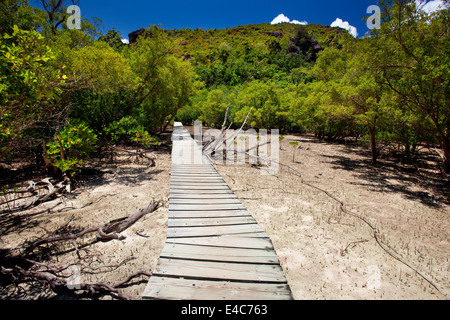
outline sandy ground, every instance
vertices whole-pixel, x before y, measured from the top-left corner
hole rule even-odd
[[[156,167],[148,167],[148,160],[135,163],[135,157],[122,152],[117,152],[112,163],[108,159],[100,163],[96,162],[97,167],[108,174],[87,177],[80,187],[59,206],[50,213],[41,214],[20,224],[5,230],[6,226],[3,226],[0,239],[0,248],[11,248],[21,245],[24,241],[52,235],[60,228],[67,225],[73,231],[90,227],[101,226],[115,219],[125,217],[149,204],[152,199],[165,201],[164,206],[153,213],[148,214],[131,227],[122,233],[127,238],[122,241],[97,242],[94,234],[78,239],[77,245],[82,262],[74,249],[74,244],[70,241],[52,252],[59,252],[49,261],[51,265],[65,266],[73,264],[75,266],[68,269],[68,276],[73,275],[71,284],[82,283],[95,283],[102,282],[112,285],[123,281],[130,275],[141,270],[151,272],[155,266],[165,242],[168,211],[170,151],[166,151],[146,153],[156,159]],[[4,290],[12,288],[2,288],[1,293],[5,299],[5,291],[8,293],[8,298],[19,299],[35,299],[50,298],[54,296],[40,287],[29,290],[30,296],[19,295],[19,291]],[[149,277],[142,276],[130,282],[127,287],[122,288],[123,293],[133,299],[140,299]],[[47,207],[52,207],[62,200],[58,199],[40,206],[33,211],[39,211]],[[33,213],[32,209],[21,214]]]
[[[295,299],[447,299],[450,293],[449,272],[449,189],[445,182],[417,178],[417,173],[406,166],[381,159],[382,164],[374,167],[368,163],[369,156],[362,147],[323,143],[310,136],[297,136],[286,136],[281,143],[280,162],[288,165],[302,173],[305,182],[323,189],[344,202],[346,210],[365,219],[378,229],[380,241],[392,252],[434,284],[437,290],[413,270],[392,257],[377,244],[371,228],[360,219],[343,213],[339,208],[339,204],[323,192],[301,183],[300,178],[289,168],[282,166],[277,176],[262,176],[257,166],[219,165],[217,169],[271,238],[279,257],[294,295]],[[288,143],[297,140],[300,146],[294,148]],[[295,164],[292,158],[295,150]]]
[[[450,293],[449,274],[449,207],[448,190],[441,180],[425,179],[403,166],[382,159],[383,166],[370,167],[364,147],[322,143],[310,136],[286,136],[281,144],[280,161],[294,167],[302,173],[306,182],[326,190],[344,202],[347,210],[366,219],[376,226],[382,242],[436,286],[437,290],[413,270],[390,256],[376,243],[371,229],[359,219],[342,213],[337,203],[325,194],[302,183],[292,171],[283,167],[277,176],[262,176],[258,168],[250,165],[218,165],[217,169],[271,238],[296,299],[447,299]],[[100,225],[125,216],[146,205],[153,199],[166,201],[164,207],[142,219],[124,233],[126,239],[122,241],[96,242],[94,236],[87,236],[76,243],[85,264],[77,280],[86,283],[104,282],[110,284],[118,283],[137,271],[152,271],[165,242],[169,189],[170,150],[148,153],[156,159],[157,167],[149,168],[146,162],[135,163],[130,155],[118,153],[112,163],[109,159],[96,163],[96,167],[108,173],[87,178],[77,190],[50,213],[39,214],[18,224],[1,226],[0,247],[11,248],[22,244],[26,241],[53,234],[63,226],[72,230]],[[81,264],[72,242],[67,242],[49,262],[56,265]],[[30,289],[28,297],[10,287],[2,287],[0,293],[2,298],[25,299],[49,298],[53,295],[41,288]],[[146,285],[148,277],[135,279],[122,292],[134,299],[139,299]],[[59,199],[34,209],[34,213],[58,203]],[[299,147],[295,148],[288,144],[292,141],[299,141]],[[292,160],[292,153],[295,149],[295,164]]]

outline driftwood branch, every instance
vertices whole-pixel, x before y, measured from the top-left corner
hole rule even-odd
[[[225,134],[231,126],[231,124],[227,129],[226,124],[227,120],[230,106],[228,106],[225,116],[225,119],[220,132],[218,139],[212,139],[204,146],[202,150],[204,154],[210,158],[210,156],[215,154],[218,151],[224,151],[224,149],[218,146],[225,144],[226,148],[228,148],[234,140],[239,134],[242,130],[248,120],[253,108],[251,108],[239,130],[235,132],[229,137],[224,140]],[[230,140],[231,140],[228,146],[226,144]]]
[[[126,237],[120,234],[135,223],[144,216],[149,213],[156,211],[161,205],[161,201],[152,201],[149,205],[134,212],[130,216],[109,222],[103,226],[88,228],[76,233],[66,234],[46,238],[32,242],[25,251],[26,254],[31,253],[36,248],[42,245],[62,241],[74,240],[88,234],[97,232],[97,240],[108,240],[113,239],[122,240]]]
[[[13,213],[31,209],[38,206],[43,203],[53,199],[59,195],[63,194],[65,192],[70,192],[70,181],[67,179],[64,180],[55,185],[50,182],[50,178],[46,178],[37,183],[30,181],[28,188],[24,190],[10,191],[3,192],[3,197],[6,194],[16,193],[21,194],[32,193],[32,196],[28,196],[16,198],[13,200],[14,202],[18,201],[22,199],[30,198],[34,195],[36,195],[36,185],[44,184],[48,190],[48,194],[40,195],[36,196],[30,203],[18,206],[9,207],[1,211],[0,210],[0,214],[9,213]],[[7,204],[11,202],[10,200],[6,200],[0,204],[1,205]]]
[[[145,152],[141,152],[133,151],[121,148],[108,143],[104,141],[98,140],[101,143],[106,146],[115,150],[124,152],[128,153],[137,157],[145,158],[149,160],[150,162],[149,166],[152,167],[156,166],[156,162],[155,159],[150,157],[145,154]]]
[[[131,300],[128,296],[124,295],[120,289],[136,277],[145,276],[149,277],[153,274],[147,271],[139,271],[129,276],[124,280],[113,285],[102,282],[91,284],[85,283],[73,284],[69,283],[71,276],[62,275],[63,271],[68,269],[70,266],[58,268],[53,267],[47,264],[28,259],[21,256],[13,256],[9,252],[1,256],[0,276],[8,277],[16,284],[31,282],[38,282],[49,287],[54,293],[89,298],[96,298],[104,296],[110,296],[116,299],[125,300]]]

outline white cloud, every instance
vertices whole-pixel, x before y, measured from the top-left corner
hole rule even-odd
[[[293,20],[289,23],[301,25],[308,25],[308,22],[307,21],[303,21]]]
[[[290,21],[290,19],[283,14],[279,14],[271,23],[272,25],[282,23],[289,23]]]
[[[129,44],[129,40],[124,38],[125,39],[121,39],[122,43],[127,44]]]
[[[291,21],[288,17],[283,14],[279,14],[271,23],[272,25],[282,23],[289,23],[303,25],[307,25],[308,23],[307,21],[303,21],[293,20]]]
[[[418,9],[420,9],[429,14],[436,12],[445,8],[446,6],[443,0],[433,0],[429,1],[425,0],[416,0],[416,5]]]
[[[357,28],[355,27],[350,25],[347,21],[343,21],[342,19],[338,18],[331,24],[331,27],[339,27],[349,31],[349,33],[356,38],[358,35]]]

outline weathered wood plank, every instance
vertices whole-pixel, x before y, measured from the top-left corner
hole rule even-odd
[[[248,300],[252,301],[277,300],[292,300],[292,295],[288,285],[284,284],[270,283],[247,283],[223,281],[195,280],[190,279],[172,278],[153,276],[150,280],[144,292],[143,297],[145,299],[178,300],[184,299],[191,300]]]
[[[193,186],[181,185],[171,185],[170,188],[170,190],[175,190],[180,189],[184,190],[201,191],[199,192],[205,191],[224,190],[229,190],[231,193],[231,190],[226,185],[208,186],[195,186],[195,189],[193,189]]]
[[[273,244],[269,238],[256,238],[242,237],[238,235],[226,235],[222,236],[204,237],[175,238],[171,238],[167,239],[166,243],[170,243],[191,244],[201,246],[230,247],[235,248],[262,249],[273,249]]]
[[[174,204],[169,202],[169,210],[172,211],[196,211],[219,210],[246,210],[245,206],[241,203],[219,204]]]
[[[179,259],[198,260],[222,262],[249,263],[258,264],[279,264],[279,260],[278,257],[273,250],[260,250],[237,248],[218,247],[210,246],[212,247],[183,244],[177,244],[167,243],[161,253],[160,257],[170,259],[174,258]]]
[[[174,169],[172,168],[170,172],[170,175],[174,175],[193,176],[197,175],[204,176],[216,176],[219,174],[213,169],[185,169],[187,170],[179,169]]]
[[[247,210],[210,210],[208,211],[169,211],[169,219],[198,218],[211,218],[232,217],[253,217]]]
[[[238,199],[238,198],[235,194],[231,193],[225,194],[196,194],[178,193],[174,193],[169,196],[169,199],[177,200],[186,199]]]
[[[177,175],[171,175],[170,181],[183,181],[181,182],[187,181],[219,181],[223,182],[224,181],[222,177],[220,176],[211,175],[207,176],[203,175],[183,176]]]
[[[178,194],[201,194],[199,195],[206,194],[233,194],[233,193],[229,188],[201,189],[197,189],[195,190],[189,187],[171,187],[170,189],[170,193],[171,195]]]
[[[218,226],[194,227],[174,227],[168,228],[167,235],[168,238],[185,237],[195,237],[216,236],[221,235],[244,234],[251,234],[257,237],[261,237],[263,232],[262,228],[257,224],[248,224],[244,225]]]
[[[198,170],[186,171],[188,170],[173,170],[173,168],[170,172],[171,177],[175,176],[188,178],[197,176],[206,177],[219,177],[223,178],[214,170],[208,170],[208,172],[202,172]]]
[[[182,219],[176,218],[176,219],[169,217],[168,224],[169,227],[192,227],[207,226],[230,225],[255,224],[257,223],[252,216],[243,216],[245,217],[239,216],[241,217],[223,217],[219,218],[215,217],[211,218],[202,217],[198,218],[186,218]]]
[[[171,198],[170,201],[171,204],[197,204],[201,205],[206,204],[241,204],[241,202],[238,198],[221,198],[217,199],[213,198],[201,199],[198,198],[194,199],[181,199]]]
[[[225,182],[217,181],[213,182],[203,181],[192,181],[186,182],[188,181],[183,182],[175,181],[171,181],[170,184],[171,187],[175,187],[179,186],[183,187],[185,186],[195,188],[199,187],[204,188],[217,187],[221,187],[228,188],[228,186]]]
[[[287,283],[282,269],[280,265],[248,264],[226,262],[199,261],[172,259],[160,258],[160,259],[153,273],[155,276],[170,276],[195,278],[204,279],[214,279],[262,282]]]
[[[221,179],[217,178],[211,179],[197,178],[193,179],[195,178],[191,179],[171,179],[170,182],[171,185],[181,184],[188,185],[193,185],[204,184],[206,185],[211,184],[216,185],[220,184],[221,185],[226,185],[226,183]]]

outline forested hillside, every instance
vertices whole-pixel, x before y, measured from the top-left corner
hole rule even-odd
[[[394,146],[406,161],[412,161],[420,146],[430,148],[441,155],[443,171],[450,172],[450,100],[449,73],[450,68],[449,9],[430,14],[417,9],[414,1],[381,1],[383,20],[381,29],[372,31],[368,37],[355,39],[346,30],[317,25],[301,26],[287,23],[275,25],[265,24],[241,26],[220,30],[166,30],[153,26],[130,35],[130,45],[122,44],[121,35],[113,29],[104,34],[100,31],[101,20],[82,19],[82,29],[68,29],[66,22],[67,16],[64,2],[47,1],[46,11],[33,7],[25,1],[7,0],[1,3],[0,90],[0,150],[2,164],[18,159],[40,162],[43,157],[46,165],[71,174],[77,171],[91,152],[103,143],[116,143],[120,141],[136,141],[147,147],[158,143],[158,135],[175,119],[189,124],[194,120],[202,120],[208,126],[221,126],[226,108],[230,105],[229,121],[239,127],[251,109],[248,125],[255,128],[279,128],[283,131],[312,132],[321,139],[336,141],[350,138],[368,145],[372,153],[372,162],[376,163],[380,144]]]

